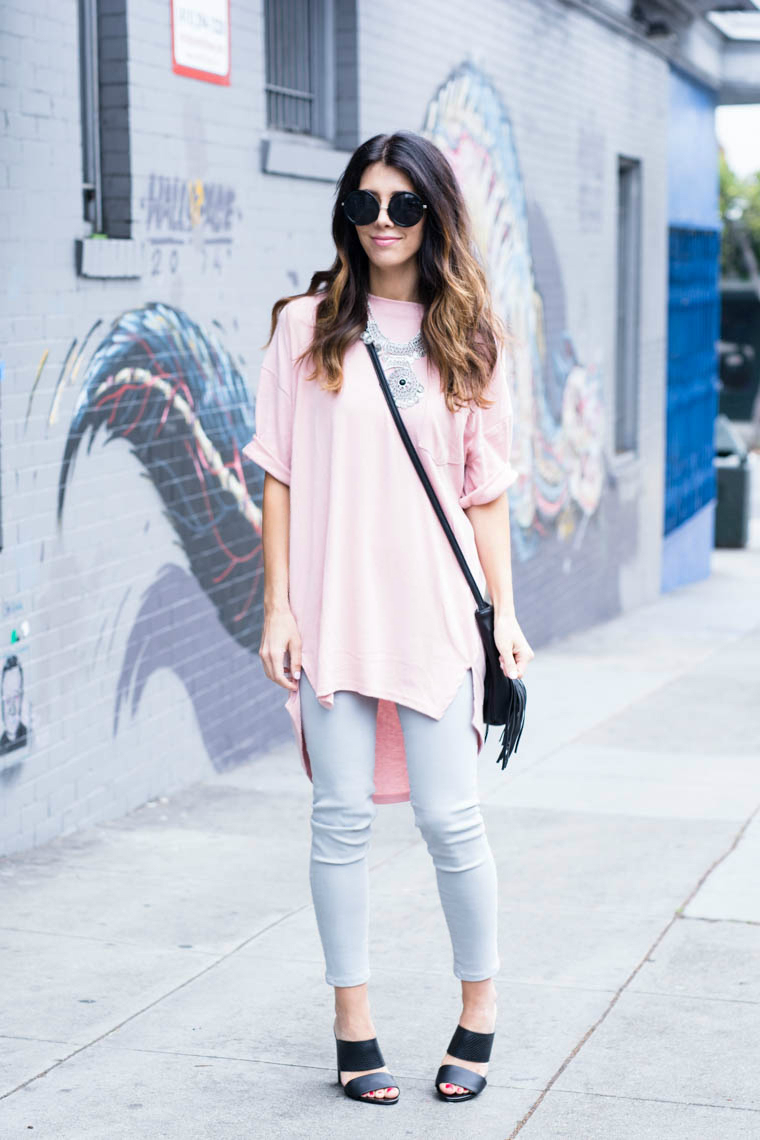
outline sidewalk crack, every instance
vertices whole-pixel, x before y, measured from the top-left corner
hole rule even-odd
[[[0,1100],[5,1099],[35,1082],[94,1045],[102,1041],[141,1015],[196,981],[263,935],[300,912],[311,907],[311,903],[305,903],[261,928],[224,954],[210,962],[205,967],[144,1006],[130,1014],[117,1024],[106,1030],[91,1040],[73,1050],[65,1056],[60,1058],[43,1070],[28,1078],[6,1092],[0,1093]]]
[[[599,1017],[586,1031],[549,1080],[538,1098],[519,1121],[506,1140],[514,1140],[543,1101],[549,1091],[592,1035],[608,1016],[622,995],[670,930],[682,916],[679,912],[689,904],[712,873],[736,848],[752,822],[760,811],[760,804],[745,821],[724,853],[716,858],[699,879],[696,884],[634,968],[612,997],[609,1004]]]

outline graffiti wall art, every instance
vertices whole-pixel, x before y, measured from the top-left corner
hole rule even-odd
[[[120,710],[126,702],[135,713],[148,677],[159,668],[170,667],[180,678],[192,700],[209,755],[217,768],[238,761],[246,743],[238,712],[248,704],[261,626],[254,613],[263,585],[260,503],[265,472],[241,454],[253,434],[254,407],[242,376],[220,336],[221,329],[204,327],[181,310],[158,301],[120,314],[97,345],[83,371],[81,390],[70,421],[59,474],[57,512],[59,528],[63,526],[66,495],[81,450],[91,451],[95,438],[103,432],[106,445],[117,439],[128,442],[135,461],[135,479],[140,468],[156,490],[190,570],[166,564],[142,599],[139,615],[129,635],[116,695],[114,733],[118,728]]]
[[[587,521],[599,506],[603,487],[603,440],[604,422],[601,378],[597,370],[578,359],[569,330],[562,329],[549,345],[541,296],[536,285],[525,194],[511,121],[498,89],[476,65],[466,60],[450,73],[429,103],[422,132],[444,151],[456,174],[471,213],[475,238],[487,272],[495,305],[512,335],[514,427],[513,460],[521,475],[510,491],[517,554],[523,561],[539,553],[542,535],[553,534],[580,542]]]
[[[236,226],[242,217],[234,186],[200,179],[150,173],[146,195],[140,200],[151,277],[165,273],[174,274],[191,269],[203,275],[210,271],[222,272],[231,258]],[[193,257],[192,266],[182,259]]]
[[[25,713],[24,669],[18,654],[12,653],[5,657],[0,675],[0,706],[2,718],[2,732],[0,736],[0,759],[25,747],[28,742],[28,729]]]
[[[20,599],[4,598],[0,607],[1,623],[0,628],[6,648],[0,656],[0,774],[3,784],[11,781],[17,776],[31,744],[32,732],[28,679],[29,670],[28,659],[30,623],[24,615],[24,605]]]

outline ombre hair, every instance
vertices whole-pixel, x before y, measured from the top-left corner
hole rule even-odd
[[[316,308],[314,334],[310,345],[297,359],[310,358],[314,368],[307,380],[322,376],[325,390],[341,390],[343,352],[360,337],[366,326],[369,285],[369,261],[353,225],[344,215],[341,203],[352,190],[358,189],[365,168],[378,161],[404,172],[426,205],[422,242],[416,254],[418,269],[418,294],[424,307],[421,331],[426,352],[438,370],[447,405],[452,412],[473,399],[480,406],[490,406],[483,394],[496,365],[499,347],[509,339],[502,322],[493,309],[486,276],[476,253],[469,214],[451,165],[436,144],[411,131],[398,131],[391,135],[377,134],[360,145],[353,153],[338,184],[332,220],[332,231],[337,257],[329,269],[314,272],[306,292],[280,298],[272,308],[270,343],[281,308],[296,297],[324,294]]]

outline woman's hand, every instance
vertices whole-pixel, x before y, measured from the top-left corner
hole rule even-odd
[[[289,607],[265,610],[264,626],[259,652],[267,677],[283,687],[295,691],[298,687],[298,678],[300,678],[302,642],[293,614]],[[288,655],[289,664],[285,662]]]
[[[523,633],[514,614],[508,612],[501,615],[495,612],[494,619],[494,639],[500,655],[500,662],[503,672],[513,679],[523,676],[529,662],[535,655]]]

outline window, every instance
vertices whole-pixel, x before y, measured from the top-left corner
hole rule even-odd
[[[80,72],[82,127],[84,217],[93,227],[94,232],[103,233],[102,183],[100,159],[98,51],[97,10],[96,0],[80,0]]]
[[[80,30],[80,82],[83,166],[83,215],[95,234],[127,239],[130,235],[131,180],[128,113],[126,0],[79,0]],[[107,67],[101,67],[101,58],[108,61]]]
[[[618,202],[616,354],[615,419],[615,449],[617,453],[636,451],[638,447],[639,349],[639,325],[641,207],[641,161],[618,156]]]
[[[267,124],[282,130],[305,134],[325,134],[321,120],[325,105],[318,90],[319,56],[323,52],[326,38],[325,17],[329,4],[322,0],[266,0]]]
[[[336,147],[351,149],[356,145],[358,128],[356,98],[357,71],[356,60],[356,23],[355,0],[265,0],[265,35],[267,126],[275,131],[327,140]]]

